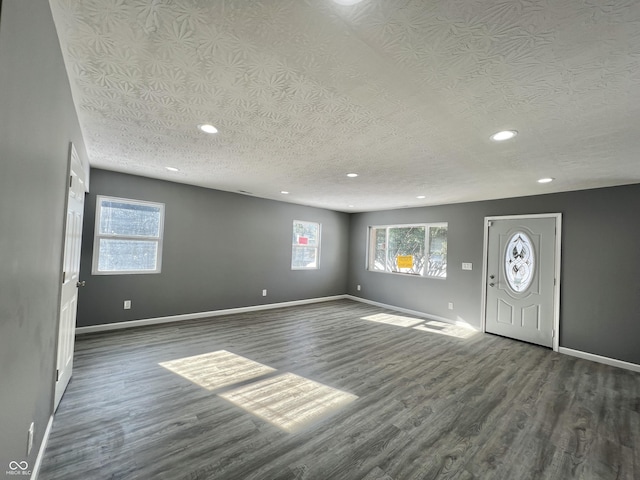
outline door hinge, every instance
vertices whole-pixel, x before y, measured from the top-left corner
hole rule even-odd
[[[60,373],[59,369],[56,369],[56,382],[58,382],[60,377]]]
[[[62,283],[64,284],[66,280],[66,271],[63,271],[62,278]]]
[[[552,338],[555,338],[555,329],[553,329],[552,332]]]
[[[73,177],[72,175],[68,178],[70,178],[69,183],[69,187],[72,188],[73,184]]]

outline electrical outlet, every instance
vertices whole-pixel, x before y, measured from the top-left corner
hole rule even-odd
[[[27,456],[29,455],[33,446],[33,442],[35,429],[34,421],[33,423],[32,421],[28,430],[27,452]]]
[[[451,302],[448,303],[448,308],[449,310],[453,310],[454,308],[454,304]]]
[[[262,292],[262,296],[265,297],[267,296],[267,289],[263,289]]]
[[[361,285],[357,285],[357,291],[361,291]]]
[[[124,307],[122,307],[126,310],[131,309],[131,300],[125,300],[124,303]]]

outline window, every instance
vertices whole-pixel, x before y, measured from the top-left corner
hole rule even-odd
[[[447,254],[447,223],[439,223],[437,224],[426,224],[370,227],[369,238],[368,269],[372,271],[408,274],[418,276],[446,278]]]
[[[161,269],[162,240],[164,216],[164,204],[101,196],[97,198],[92,274],[121,274],[144,273],[159,273]]]
[[[320,229],[321,225],[318,223],[294,220],[293,223],[293,232],[292,259],[291,268],[295,270],[308,269],[319,269]]]

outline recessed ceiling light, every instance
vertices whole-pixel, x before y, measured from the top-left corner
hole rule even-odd
[[[349,208],[354,208],[354,205],[348,205]]]
[[[287,195],[291,192],[286,191],[282,190],[284,191],[279,192],[284,195]]]
[[[516,136],[518,132],[514,130],[504,130],[506,131],[501,131],[491,135],[490,139],[496,141],[503,141],[508,140]]]
[[[336,3],[340,5],[347,6],[349,6],[354,5],[361,2],[363,0],[333,0],[335,4]]]
[[[349,173],[348,172],[347,177],[353,178],[358,177],[358,174],[356,173]]]
[[[419,199],[424,199],[427,197],[424,195],[420,195],[415,198]]]
[[[211,134],[216,133],[218,132],[217,128],[210,124],[201,124],[197,126],[203,132]]]
[[[180,169],[173,167],[168,167],[170,166],[166,167],[165,168],[165,169],[171,172],[178,172],[179,170]]]
[[[537,182],[542,184],[547,183],[553,182],[554,178],[548,177],[545,178],[540,178]]]

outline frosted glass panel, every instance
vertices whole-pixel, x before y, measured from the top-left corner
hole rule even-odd
[[[527,234],[523,232],[516,232],[509,241],[506,248],[505,257],[505,271],[507,282],[510,288],[516,292],[524,292],[531,284],[534,276],[535,268],[535,256],[533,246],[531,241]]]
[[[102,238],[99,242],[99,272],[128,271],[155,271],[157,268],[157,258],[158,242],[154,241],[106,239]]]
[[[160,233],[161,215],[161,206],[141,204],[129,202],[120,202],[107,199],[101,200],[100,231],[101,234],[152,237],[159,237]]]
[[[92,269],[92,274],[115,274],[160,273],[164,216],[164,204],[111,197],[98,196],[96,204],[96,229],[94,239],[94,251]]]

